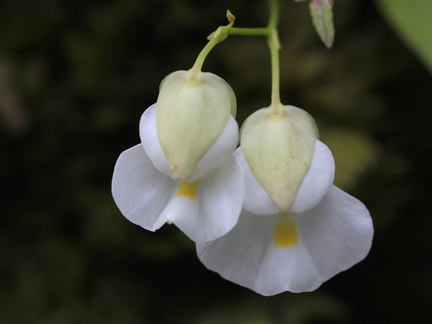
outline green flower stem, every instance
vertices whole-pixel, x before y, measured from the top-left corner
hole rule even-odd
[[[199,78],[202,68],[204,62],[206,58],[209,53],[219,42],[216,38],[212,38],[201,51],[196,60],[193,66],[189,71],[187,82],[191,85],[194,84],[198,84],[200,79]]]
[[[230,29],[229,34],[231,35],[250,36],[267,36],[271,33],[271,29],[269,28],[244,28],[234,27]]]
[[[277,29],[277,27],[279,19],[280,5],[279,0],[269,0],[269,22],[268,27],[273,29]]]
[[[209,41],[198,56],[193,66],[189,71],[187,82],[191,85],[197,85],[200,81],[200,75],[205,59],[214,46],[225,39],[228,35],[253,36],[263,36],[267,37],[267,41],[269,48],[271,60],[272,86],[270,112],[273,115],[278,115],[282,114],[282,105],[280,101],[280,67],[279,50],[281,49],[277,28],[279,20],[280,5],[279,0],[269,0],[269,19],[268,26],[263,28],[232,28],[235,18],[228,10],[227,17],[229,21],[229,25],[220,27],[208,37]]]
[[[282,105],[280,99],[280,66],[279,51],[281,47],[279,39],[278,32],[277,28],[279,20],[280,5],[279,0],[269,0],[269,22],[268,26],[272,31],[268,36],[267,40],[270,52],[271,58],[272,82],[272,89],[270,110],[272,114],[279,115],[282,113]]]
[[[209,41],[199,54],[193,66],[189,71],[188,77],[186,81],[191,85],[199,84],[200,80],[200,75],[204,61],[211,50],[219,43],[226,39],[231,29],[235,19],[234,15],[228,10],[226,15],[229,22],[229,24],[225,26],[221,26],[214,32],[207,37]]]
[[[268,38],[268,44],[270,52],[271,58],[272,83],[271,101],[270,110],[271,114],[275,115],[279,115],[283,112],[280,97],[280,63],[279,56],[280,44],[277,29],[274,29],[272,33]]]
[[[279,0],[269,0],[269,19],[268,26],[263,28],[232,28],[228,31],[230,35],[250,36],[263,36],[267,37],[267,42],[269,47],[271,60],[272,82],[272,87],[270,111],[271,115],[280,115],[282,112],[282,105],[280,101],[280,68],[279,51],[281,47],[278,35],[277,27],[279,20],[280,5]]]

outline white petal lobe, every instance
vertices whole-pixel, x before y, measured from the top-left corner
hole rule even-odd
[[[302,245],[288,248],[277,248],[273,247],[274,229],[277,219],[277,215],[270,215],[265,217],[254,215],[246,211],[243,211],[238,224],[232,231],[225,236],[215,241],[197,245],[198,256],[207,268],[217,272],[224,278],[251,289],[264,296],[271,296],[285,291],[298,292],[309,291],[318,287],[320,283],[320,277],[309,254]]]
[[[234,155],[242,167],[244,171],[245,175],[245,188],[244,209],[254,214],[259,215],[267,215],[276,214],[282,211],[273,201],[268,194],[255,177],[252,172],[243,155],[241,147],[235,151]]]
[[[335,186],[332,186],[320,204],[313,209],[298,216],[298,229],[302,236],[305,247],[307,248],[317,268],[320,272],[322,281],[325,281],[338,273],[351,267],[365,258],[371,248],[373,233],[373,225],[369,212],[362,202],[346,193]]]
[[[168,203],[172,196],[176,188],[176,182],[160,172],[155,168],[141,145],[139,144],[123,152],[117,160],[114,170],[112,184],[112,193],[117,206],[125,217],[132,222],[148,230],[154,231],[162,226],[164,222],[160,223],[158,219],[162,211]]]
[[[172,220],[174,224],[180,228],[183,232],[196,242],[203,242],[216,239],[228,233],[236,224],[241,211],[244,193],[244,177],[242,169],[232,156],[225,164],[207,173],[199,179],[199,187],[196,200],[192,200],[184,197],[175,197],[172,203],[181,204],[188,207],[182,211],[182,215]],[[179,199],[183,200],[182,204]]]
[[[229,159],[234,151],[238,144],[238,125],[235,119],[230,115],[228,119],[227,123],[222,133],[216,140],[200,161],[198,163],[190,179],[193,180],[201,176],[210,170],[221,165]]]
[[[155,168],[166,175],[171,176],[170,168],[164,152],[160,144],[157,133],[156,122],[156,104],[154,104],[146,109],[142,115],[140,120],[139,131],[142,144],[148,156],[155,167]]]
[[[277,215],[259,216],[243,211],[236,227],[225,236],[211,242],[197,244],[198,256],[207,268],[217,272],[223,277],[236,283],[249,288],[265,296],[274,295],[285,291],[298,292],[312,291],[318,288],[322,283],[338,273],[347,269],[363,259],[370,250],[373,233],[372,221],[368,211],[361,202],[336,187],[332,186],[320,204],[308,212],[289,216],[295,222],[298,235],[298,244],[286,247],[275,246],[275,225],[277,221]]]
[[[314,155],[310,166],[298,190],[292,206],[290,208],[290,212],[295,213],[301,213],[315,207],[323,198],[331,186],[334,180],[335,168],[335,164],[333,156],[328,147],[320,141],[318,139],[316,142]]]

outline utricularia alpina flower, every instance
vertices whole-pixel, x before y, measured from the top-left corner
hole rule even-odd
[[[240,148],[236,150],[235,155],[245,172],[245,192],[244,209],[236,226],[226,235],[214,241],[197,243],[197,250],[200,260],[210,269],[219,273],[222,277],[249,288],[263,295],[274,295],[285,291],[298,292],[312,291],[334,275],[349,268],[364,258],[370,250],[373,233],[373,227],[369,212],[361,202],[333,185],[335,167],[333,157],[327,146],[317,139],[317,131],[313,119],[301,109],[291,106],[281,106],[279,110],[264,108],[251,115],[246,121],[242,129]]]
[[[236,100],[231,87],[222,79],[214,74],[194,71],[175,71],[162,81],[157,103],[146,109],[141,118],[139,129],[141,143],[123,152],[118,159],[115,166],[112,183],[112,191],[115,202],[124,216],[132,222],[152,231],[156,230],[166,223],[173,223],[193,240],[199,242],[217,239],[232,229],[237,222],[242,208],[244,192],[244,172],[232,154],[238,143],[238,126],[233,116],[236,111]]]

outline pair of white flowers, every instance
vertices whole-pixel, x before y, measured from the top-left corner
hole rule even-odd
[[[224,80],[210,73],[191,75],[191,71],[178,71],[170,75],[162,82],[157,103],[149,107],[142,116],[139,127],[141,143],[123,152],[116,163],[111,190],[116,203],[126,218],[148,230],[155,231],[166,223],[173,223],[196,243],[198,256],[207,268],[217,272],[223,277],[263,295],[273,295],[286,291],[301,292],[314,290],[331,277],[361,261],[370,250],[373,233],[372,221],[368,211],[361,202],[333,185],[335,166],[331,152],[317,137],[317,131],[313,119],[301,109],[291,106],[282,106],[260,109],[245,121],[241,134],[241,146],[237,149],[239,134],[235,119],[236,103],[233,91]]]

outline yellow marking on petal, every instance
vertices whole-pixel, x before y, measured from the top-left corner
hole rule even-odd
[[[191,182],[179,182],[178,188],[177,191],[176,196],[183,196],[188,197],[193,200],[195,199],[197,194],[199,181],[195,180]]]
[[[298,235],[296,227],[296,222],[291,220],[288,213],[278,213],[278,219],[275,225],[274,239],[273,242],[274,248],[282,247],[286,248],[287,247],[293,247],[298,245]]]

